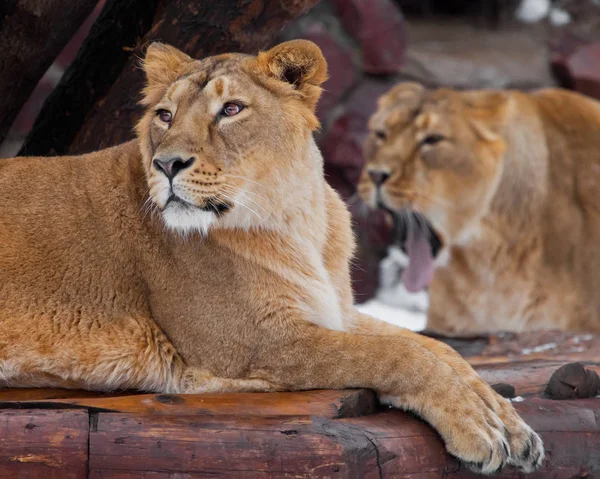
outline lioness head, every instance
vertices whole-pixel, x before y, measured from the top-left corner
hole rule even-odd
[[[502,172],[505,144],[500,135],[508,104],[507,98],[502,92],[482,91],[460,92],[444,89],[429,91],[417,84],[408,83],[398,85],[380,99],[377,110],[369,122],[369,133],[364,148],[367,163],[361,177],[358,189],[360,195],[370,206],[387,210],[394,216],[398,240],[409,257],[409,264],[402,279],[408,290],[417,291],[425,287],[432,278],[435,265],[442,263],[447,255],[439,254],[453,244],[465,244],[476,234],[479,221],[488,211]]]
[[[142,104],[148,109],[136,127],[148,181],[150,199],[162,213],[165,222],[171,228],[183,232],[193,230],[206,232],[211,225],[247,228],[266,225],[292,189],[296,187],[303,168],[318,169],[318,165],[298,164],[308,161],[306,151],[312,144],[312,132],[319,125],[314,112],[321,90],[320,85],[326,78],[326,63],[319,48],[309,41],[298,40],[281,44],[257,56],[227,54],[196,60],[169,45],[153,44],[148,48],[143,65],[147,78]]]

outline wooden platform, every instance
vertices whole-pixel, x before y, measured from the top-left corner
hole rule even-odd
[[[446,453],[438,436],[428,425],[407,413],[380,407],[369,390],[315,391],[292,393],[197,395],[102,395],[81,391],[49,390],[0,390],[0,478],[132,478],[141,479],[226,477],[247,478],[294,477],[448,479],[476,477]],[[528,335],[509,335],[448,341],[471,361],[489,383],[510,383],[524,400],[514,404],[528,423],[542,435],[548,455],[542,470],[527,478],[600,478],[600,398],[558,401],[545,398],[543,392],[550,375],[566,362],[581,361],[590,369],[600,372],[600,335],[545,333]],[[499,477],[508,478],[525,477],[514,470],[508,470]]]

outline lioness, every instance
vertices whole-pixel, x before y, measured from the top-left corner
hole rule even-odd
[[[560,89],[547,89],[528,94],[515,91],[455,91],[448,89],[428,90],[415,83],[398,84],[379,100],[378,109],[369,122],[370,133],[365,145],[366,166],[359,184],[360,195],[373,206],[385,208],[396,217],[397,237],[410,258],[402,279],[408,290],[417,291],[430,285],[430,302],[427,327],[449,334],[501,330],[518,331],[540,329],[600,330],[600,139],[600,102]]]
[[[106,390],[125,388],[174,393],[244,391],[277,391],[322,388],[366,387],[374,389],[384,403],[416,411],[438,430],[450,451],[477,471],[491,473],[510,463],[530,472],[542,462],[543,448],[540,438],[520,419],[510,404],[492,391],[457,353],[442,344],[399,328],[384,327],[354,310],[349,278],[353,241],[348,210],[323,178],[323,161],[311,134],[318,125],[314,112],[326,74],[326,63],[318,47],[309,41],[292,41],[255,56],[227,54],[196,61],[172,47],[155,43],[148,48],[144,66],[148,82],[142,103],[148,108],[137,126],[137,141],[79,157],[18,158],[0,162],[0,378],[6,386],[62,386]]]

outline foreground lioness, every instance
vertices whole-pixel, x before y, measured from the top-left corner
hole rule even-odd
[[[154,44],[148,50],[144,66],[148,80],[144,102],[148,110],[137,127],[138,141],[80,157],[11,159],[0,164],[0,383],[13,386],[62,386],[98,389],[133,388],[164,392],[263,391],[321,388],[372,387],[383,402],[416,411],[439,431],[450,452],[486,474],[512,463],[530,471],[542,463],[543,449],[540,439],[518,416],[509,403],[494,393],[454,351],[442,344],[396,327],[379,328],[375,321],[360,315],[353,309],[348,270],[353,244],[348,212],[338,196],[324,181],[322,159],[311,134],[317,126],[314,110],[327,69],[320,50],[310,42],[298,41],[280,45],[256,57],[232,54],[195,61],[172,47]]]
[[[565,329],[600,330],[600,103],[577,94],[553,88],[528,94],[515,91],[456,91],[445,89],[430,91],[415,83],[399,84],[380,99],[378,110],[370,120],[370,134],[364,148],[368,162],[359,185],[359,192],[371,205],[386,208],[397,218],[398,238],[410,258],[403,279],[408,290],[418,291],[430,283],[430,306],[427,326],[432,329],[452,333],[498,330]]]

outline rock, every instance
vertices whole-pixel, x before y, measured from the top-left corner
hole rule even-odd
[[[594,98],[600,99],[600,42],[593,42],[589,43],[572,36],[565,36],[562,39],[551,44],[552,53],[551,62],[553,71],[563,86]]]
[[[363,55],[364,71],[373,74],[393,74],[399,71],[403,63],[407,41],[406,26],[402,15],[398,7],[390,0],[334,0],[344,28],[358,43]]]
[[[491,387],[496,393],[505,398],[512,399],[516,397],[515,387],[512,385],[504,383],[499,383],[495,384],[492,384]]]
[[[595,371],[586,370],[581,363],[568,363],[555,371],[551,377],[546,389],[546,393],[553,399],[565,399],[588,398],[597,396],[600,392],[600,378]]]
[[[345,109],[333,122],[321,140],[321,146],[325,160],[325,172],[327,180],[346,200],[352,198],[348,203],[353,217],[354,227],[357,237],[357,250],[352,270],[353,285],[356,301],[363,302],[373,297],[379,284],[379,263],[385,255],[392,238],[390,225],[382,211],[371,211],[354,196],[359,178],[364,165],[362,146],[367,133],[367,122],[369,117],[375,110],[378,97],[389,89],[392,84],[388,81],[378,81],[370,79],[364,81],[354,90],[345,103]]]
[[[503,29],[495,31],[486,29],[479,29],[461,22],[427,22],[411,21],[409,33],[411,40],[401,74],[407,79],[419,82],[433,88],[443,86],[465,89],[492,88],[509,88],[530,89],[551,86],[556,83],[550,69],[546,35],[532,27],[525,29]]]
[[[357,241],[357,249],[351,267],[351,273],[354,295],[356,303],[362,303],[374,297],[380,282],[380,272],[379,265],[381,261],[387,254],[387,247],[392,238],[390,225],[386,220],[384,211],[372,211],[358,199],[349,201],[349,208],[351,213]]]
[[[387,91],[393,85],[388,81],[365,80],[352,93],[345,103],[345,108],[333,122],[325,134],[320,140],[320,144],[325,160],[325,170],[328,181],[346,199],[353,195],[361,172],[364,165],[362,150],[367,131],[367,120],[375,110],[378,97]]]
[[[344,96],[354,85],[358,79],[358,75],[350,48],[342,44],[342,41],[338,39],[326,29],[325,25],[321,23],[314,23],[303,33],[303,37],[316,43],[321,49],[327,61],[329,77],[323,86],[323,93],[319,101],[317,108],[317,115],[320,121],[324,124],[333,107],[337,105]]]
[[[552,72],[562,87],[566,88],[573,89],[574,85],[567,63],[569,56],[573,54],[576,50],[587,43],[584,39],[570,33],[566,33],[561,36],[549,41],[550,59]]]

